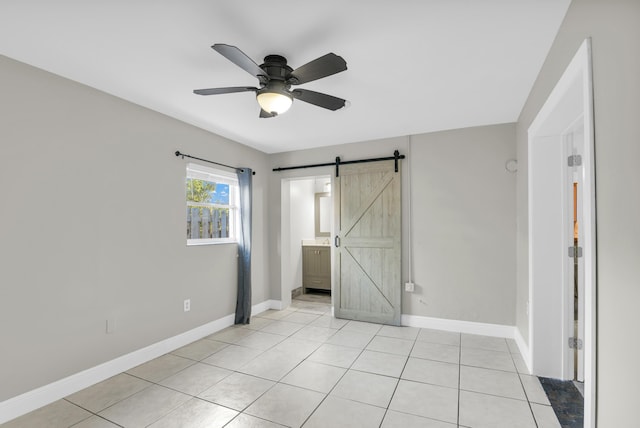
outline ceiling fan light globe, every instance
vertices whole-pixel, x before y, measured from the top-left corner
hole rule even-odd
[[[261,108],[265,111],[269,113],[275,113],[279,115],[287,111],[291,106],[293,101],[292,97],[282,93],[276,92],[262,92],[257,94],[257,100]]]

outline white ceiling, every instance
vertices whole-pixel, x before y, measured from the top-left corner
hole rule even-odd
[[[565,14],[571,0],[325,0],[305,3],[299,0],[273,0],[268,2],[205,0],[112,0],[2,0],[0,7],[0,54],[82,83],[258,149],[270,153],[443,130],[516,121]],[[276,118],[258,119],[259,108],[252,92],[210,96],[193,95],[192,89],[231,86],[257,86],[257,80],[210,48],[215,42],[235,45],[260,65],[265,54],[283,54],[293,69],[331,51],[347,60],[348,71],[300,86],[347,99],[351,107],[334,112],[296,100],[290,111]]]

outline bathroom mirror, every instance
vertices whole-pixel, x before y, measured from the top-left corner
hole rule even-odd
[[[315,237],[329,237],[331,232],[331,196],[329,192],[324,192],[320,193],[315,193]]]

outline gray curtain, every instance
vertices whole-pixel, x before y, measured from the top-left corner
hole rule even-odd
[[[240,216],[240,224],[238,232],[238,276],[237,299],[235,319],[235,324],[249,324],[251,313],[251,251],[252,197],[252,170],[248,168],[236,169],[239,185],[239,194],[240,204],[239,208]]]

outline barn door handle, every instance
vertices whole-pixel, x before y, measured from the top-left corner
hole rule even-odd
[[[338,248],[340,245],[340,239],[338,235],[336,235],[335,238],[334,243],[336,248]]]

